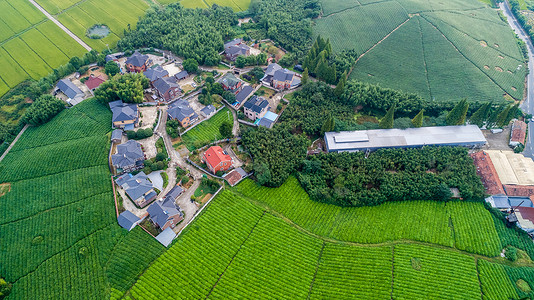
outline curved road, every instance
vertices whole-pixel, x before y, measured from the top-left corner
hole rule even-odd
[[[529,62],[528,63],[528,68],[529,72],[527,76],[527,95],[525,100],[521,106],[522,110],[528,114],[534,115],[534,47],[529,37],[513,15],[510,9],[508,1],[498,4],[507,18],[509,24],[517,35],[526,43],[528,51]],[[523,153],[524,156],[534,159],[534,146],[532,142],[534,139],[534,122],[529,122],[528,127],[528,135],[525,149]]]

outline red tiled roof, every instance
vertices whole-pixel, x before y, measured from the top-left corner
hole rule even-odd
[[[104,82],[105,82],[105,79],[100,76],[94,76],[96,77],[91,77],[87,80],[85,82],[86,86],[91,90],[96,88]]]
[[[235,170],[233,170],[233,171],[229,173],[224,177],[228,182],[231,186],[233,186],[239,182],[242,178],[242,175],[238,172]]]
[[[227,154],[224,153],[222,148],[219,146],[211,146],[204,154],[204,156],[207,164],[209,164],[213,168],[219,165],[221,162],[226,161],[231,161],[231,157]]]
[[[522,121],[517,120],[513,122],[512,128],[511,139],[509,139],[513,142],[518,142],[523,144],[525,140],[527,125],[526,123]]]
[[[521,213],[521,217],[524,219],[526,219],[534,223],[534,208],[532,207],[518,207],[517,210],[518,211]]]
[[[516,196],[529,197],[534,196],[534,186],[530,186],[510,185],[504,185],[504,188],[506,192],[506,195],[511,196]]]
[[[495,168],[489,156],[483,151],[471,154],[471,158],[472,157],[477,170],[477,174],[481,177],[482,182],[488,194],[492,195],[501,194],[505,194],[502,184],[498,176]]]

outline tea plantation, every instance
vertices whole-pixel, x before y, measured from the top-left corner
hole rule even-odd
[[[481,100],[503,101],[510,96],[515,99],[522,99],[526,72],[526,66],[513,32],[507,23],[501,19],[496,11],[477,0],[432,1],[414,0],[390,1],[354,1],[322,0],[323,16],[315,22],[314,33],[329,38],[335,51],[354,48],[360,56],[350,74],[350,78],[418,94],[428,100],[442,101],[451,100],[459,100],[465,97],[472,101]]]

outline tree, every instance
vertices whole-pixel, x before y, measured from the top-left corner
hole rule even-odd
[[[120,68],[118,64],[115,62],[111,60],[105,64],[105,72],[109,77],[113,77],[114,76],[120,72]]]
[[[75,69],[76,69],[80,68],[83,64],[82,60],[78,57],[75,56],[71,58],[69,62],[74,68]]]
[[[336,95],[336,96],[340,97],[343,93],[345,89],[346,76],[347,76],[346,72],[345,71],[339,80],[339,81],[334,91],[334,92]]]
[[[223,93],[223,97],[227,102],[232,103],[234,102],[236,98],[235,94],[229,91],[226,91]]]
[[[423,109],[412,119],[412,123],[414,127],[418,128],[422,127],[424,118],[424,109]]]
[[[232,125],[230,122],[226,121],[220,125],[219,130],[220,133],[223,138],[227,138],[232,136]]]
[[[142,103],[144,99],[144,89],[148,88],[149,84],[148,78],[141,73],[130,73],[120,76],[116,76],[100,85],[98,89],[95,90],[94,95],[97,100],[104,104],[117,100],[121,100],[128,103]]]
[[[189,73],[196,73],[198,70],[198,63],[195,59],[191,58],[187,59],[182,63],[183,68]]]
[[[247,63],[246,58],[245,56],[241,55],[240,55],[236,58],[235,63],[235,64],[237,68],[241,68],[245,67],[246,63]]]
[[[396,104],[393,104],[387,112],[383,119],[381,120],[379,124],[380,128],[385,129],[389,129],[393,128],[394,122],[394,115]]]
[[[309,79],[308,68],[305,68],[305,69],[302,75],[301,83],[304,85],[308,82]]]
[[[324,135],[325,132],[330,132],[334,130],[335,126],[335,120],[332,115],[329,115],[325,120],[321,128],[321,135]]]
[[[480,106],[473,114],[469,119],[469,122],[478,126],[481,127],[483,126],[485,121],[488,119],[490,111],[491,111],[491,103],[489,102]]]
[[[46,94],[41,96],[26,110],[21,119],[21,123],[28,124],[34,126],[38,126],[43,124],[49,121],[60,112],[65,108],[65,103],[62,101],[48,94]]]
[[[157,160],[155,161],[162,161],[166,159],[167,158],[165,154],[161,152],[158,152],[156,155],[155,159]]]
[[[258,82],[259,83],[265,74],[262,68],[260,67],[255,67],[248,73],[251,75],[255,78],[256,82]]]
[[[510,121],[508,118],[512,105],[508,105],[498,114],[496,123],[498,127],[502,127],[508,125],[508,124]]]
[[[446,118],[446,124],[450,126],[457,125],[463,125],[465,122],[466,117],[469,105],[469,103],[467,103],[467,99],[464,98],[456,104],[453,108],[448,114]]]
[[[12,286],[11,284],[6,282],[3,278],[0,278],[0,299],[3,299],[9,295],[11,291]]]

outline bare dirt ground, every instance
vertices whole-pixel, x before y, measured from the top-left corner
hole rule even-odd
[[[199,208],[195,201],[191,202],[191,197],[200,184],[200,181],[196,180],[190,188],[185,191],[177,200],[176,202],[180,208],[181,208],[185,215],[184,220],[178,225],[173,229],[176,234],[192,219],[196,212]]]
[[[488,142],[488,144],[485,149],[490,150],[511,150],[508,144],[509,143],[510,131],[510,126],[503,128],[503,132],[499,133],[493,133],[492,134],[490,130],[484,130],[482,131],[485,137]]]
[[[136,130],[141,129],[152,128],[154,122],[156,122],[157,118],[157,107],[155,106],[146,106],[144,107],[139,107],[139,111],[142,116],[140,119],[142,126],[141,126]]]
[[[157,149],[155,145],[156,141],[159,139],[159,135],[154,134],[154,135],[148,138],[142,140],[138,140],[138,141],[143,147],[144,152],[147,159],[149,159],[155,157],[157,153]]]
[[[161,66],[161,67],[169,73],[169,77],[173,76],[178,73],[182,71],[175,63],[169,63]]]

